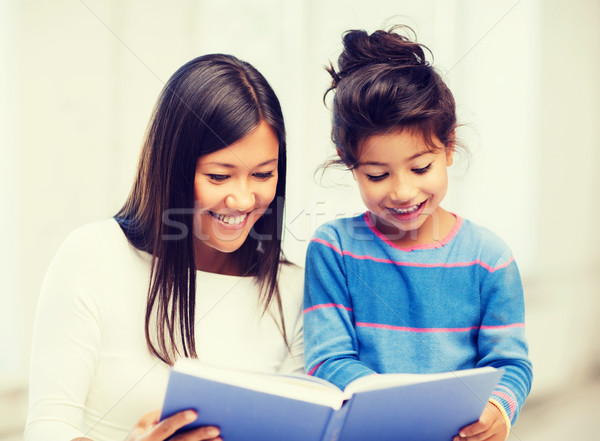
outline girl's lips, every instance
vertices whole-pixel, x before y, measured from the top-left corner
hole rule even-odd
[[[417,219],[421,215],[424,210],[426,205],[426,201],[424,201],[419,204],[413,207],[419,207],[407,211],[409,212],[403,213],[398,211],[399,209],[388,208],[388,212],[397,220],[404,222],[412,221]],[[408,209],[400,209],[404,211]]]

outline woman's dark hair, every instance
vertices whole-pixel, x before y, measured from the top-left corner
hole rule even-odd
[[[151,353],[170,365],[179,356],[196,357],[194,332],[196,283],[196,270],[193,233],[194,181],[197,158],[229,146],[247,135],[263,121],[273,129],[279,141],[278,178],[275,198],[263,216],[257,221],[243,245],[233,253],[245,276],[256,276],[260,287],[260,301],[266,311],[274,300],[280,312],[280,327],[287,344],[277,280],[279,265],[282,260],[281,239],[286,176],[286,149],[284,121],[279,102],[268,82],[253,66],[230,55],[212,54],[193,59],[176,71],[163,88],[153,112],[141,153],[136,176],[129,196],[115,217],[132,246],[153,255],[146,310],[145,327],[146,342]]]
[[[349,30],[343,36],[344,49],[338,60],[338,71],[331,64],[327,69],[333,79],[331,87],[325,92],[324,100],[330,91],[334,90],[332,139],[338,151],[340,159],[332,162],[342,164],[351,169],[358,163],[358,150],[364,140],[370,136],[405,130],[422,134],[429,148],[435,150],[434,136],[446,147],[454,146],[454,131],[456,126],[455,102],[452,94],[440,76],[426,59],[425,52],[428,48],[395,31],[401,29],[413,30],[407,27],[395,26],[388,31],[378,30],[370,35],[363,30]]]

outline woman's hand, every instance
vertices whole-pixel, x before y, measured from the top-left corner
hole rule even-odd
[[[459,435],[453,438],[453,441],[504,441],[508,435],[508,430],[504,418],[498,409],[492,404],[488,402],[478,421],[460,430]]]
[[[160,411],[156,410],[145,414],[142,416],[128,436],[125,441],[163,441],[167,439],[182,427],[194,421],[197,417],[196,411],[190,410],[180,412],[164,420],[159,422],[160,415]],[[173,441],[223,441],[219,436],[220,432],[217,427],[209,426],[205,426],[180,434],[170,440]]]

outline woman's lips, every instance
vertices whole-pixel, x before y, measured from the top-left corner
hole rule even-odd
[[[211,211],[210,213],[212,217],[216,219],[221,227],[228,230],[238,230],[243,228],[246,224],[250,213],[245,213],[241,215],[235,216],[219,214]]]

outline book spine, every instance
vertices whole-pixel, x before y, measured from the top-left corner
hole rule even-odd
[[[333,410],[328,423],[321,438],[321,441],[339,441],[341,434],[352,400],[347,400],[339,410]]]

